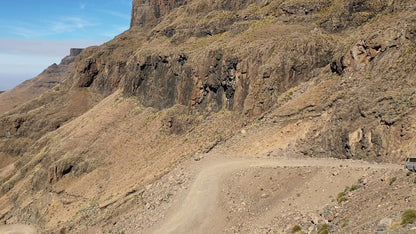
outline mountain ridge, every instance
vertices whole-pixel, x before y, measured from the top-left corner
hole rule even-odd
[[[46,69],[40,73],[37,77],[30,79],[26,81],[14,88],[8,91],[2,92],[2,95],[0,97],[0,113],[3,113],[12,109],[26,102],[39,96],[62,82],[70,76],[74,67],[75,61],[76,56],[81,53],[82,49],[76,48],[71,48],[69,55],[64,57],[61,61],[59,65],[55,63],[51,65]]]
[[[124,212],[152,208],[155,204],[144,203],[146,194],[177,166],[190,160],[201,161],[200,156],[212,152],[225,156],[265,157],[283,152],[295,152],[296,157],[330,157],[378,162],[400,163],[414,152],[416,103],[414,88],[415,36],[415,5],[408,1],[367,0],[347,1],[340,0],[234,1],[229,0],[213,1],[133,0],[131,28],[103,45],[84,49],[76,58],[73,71],[60,85],[0,116],[0,156],[5,162],[0,169],[0,220],[5,223],[31,223],[45,232],[82,232],[98,230],[112,230]],[[388,171],[389,175],[402,179],[400,186],[406,186],[400,171]],[[158,203],[170,200],[168,195]],[[170,186],[171,181],[159,186]],[[365,230],[376,230],[374,225]],[[378,180],[368,175],[374,183]]]

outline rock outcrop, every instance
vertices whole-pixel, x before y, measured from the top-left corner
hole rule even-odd
[[[133,3],[131,22],[131,27],[139,26],[142,27],[150,27],[156,25],[160,20],[164,16],[170,13],[172,9],[176,8],[182,5],[186,4],[187,0],[134,0]]]
[[[7,158],[1,172],[0,199],[0,221],[5,222],[30,222],[50,232],[65,231],[84,232],[86,227],[103,225],[117,219],[119,214],[135,206],[141,206],[141,190],[171,169],[173,165],[198,153],[213,151],[219,145],[228,144],[226,149],[237,154],[270,155],[273,151],[290,150],[315,157],[349,158],[383,162],[400,162],[415,151],[416,129],[412,119],[416,118],[415,69],[416,56],[415,41],[415,5],[410,1],[359,0],[355,1],[327,0],[302,1],[228,0],[134,0],[132,12],[131,29],[104,44],[83,50],[73,49],[70,57],[63,59],[60,65],[53,65],[41,74],[54,80],[45,87],[46,92],[0,116],[0,158]],[[62,76],[61,66],[68,68]]]
[[[71,57],[75,57],[79,55],[84,49],[82,48],[72,48],[71,47],[69,56]]]

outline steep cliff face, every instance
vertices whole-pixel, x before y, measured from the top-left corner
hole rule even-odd
[[[200,111],[217,111],[223,108],[245,113],[251,116],[258,116],[272,107],[277,102],[277,97],[283,91],[312,77],[311,72],[315,69],[322,68],[331,62],[335,45],[335,41],[318,32],[307,35],[314,29],[309,26],[299,26],[305,33],[278,24],[287,16],[277,11],[277,6],[271,6],[261,1],[226,1],[209,4],[202,1],[193,1],[183,9],[179,9],[166,17],[167,19],[148,31],[139,30],[134,35],[141,34],[144,38],[136,43],[142,46],[133,52],[123,45],[124,49],[111,46],[111,41],[107,47],[101,48],[100,56],[92,55],[77,66],[78,87],[92,87],[96,90],[111,93],[120,85],[127,96],[138,96],[144,105],[161,109],[170,107],[176,104],[186,105]],[[132,21],[136,22],[134,14],[143,15],[137,8],[153,6],[157,8],[169,5],[169,10],[180,3],[167,1],[161,2],[148,2],[134,1],[133,6],[133,14]],[[178,13],[185,17],[193,17],[196,23],[187,20],[170,22]],[[116,43],[133,38],[134,25],[132,30],[119,37]],[[326,4],[315,4],[313,13],[309,18],[314,20],[314,15]],[[113,54],[125,51],[120,61],[115,61]],[[285,37],[287,41],[275,44],[270,42],[281,40]],[[244,43],[248,48],[239,49]],[[144,50],[154,46],[155,50]],[[268,16],[274,12],[276,16]],[[111,59],[106,55],[111,53]],[[250,14],[251,10],[257,14]],[[285,31],[285,35],[279,34]]]
[[[356,102],[362,112],[364,108],[372,108],[376,103],[350,98],[356,95],[353,91],[365,97],[368,89],[383,89],[382,77],[389,73],[392,88],[405,81],[412,87],[410,74],[404,78],[397,77],[403,65],[398,65],[399,57],[408,57],[407,61],[412,61],[414,41],[412,5],[402,1],[393,3],[388,1],[357,1],[353,2],[320,0],[316,1],[133,1],[132,26],[130,30],[101,46],[89,48],[79,55],[73,75],[67,85],[74,93],[84,93],[85,99],[69,95],[75,103],[85,103],[76,114],[57,114],[46,124],[39,119],[25,116],[26,107],[20,114],[5,118],[3,136],[11,135],[34,139],[56,128],[91,107],[89,99],[93,96],[107,96],[120,89],[125,97],[136,96],[142,105],[162,110],[177,105],[187,106],[194,113],[217,112],[226,108],[248,119],[259,118],[297,96],[282,98],[291,89],[296,90],[307,82],[328,77],[337,77],[343,80],[350,77],[376,77],[372,79],[356,79],[348,86],[341,82],[344,92],[336,92],[340,97],[321,97],[335,98],[334,102],[313,103],[322,114],[329,109],[333,119],[343,119],[342,123],[323,123],[322,137],[301,144],[304,152],[316,155],[326,152],[337,157],[353,157],[392,161],[396,156],[382,157],[390,154],[396,145],[385,148],[389,138],[380,137],[388,134],[367,117],[362,124],[372,122],[371,127],[363,132],[372,132],[376,138],[352,140],[358,119],[351,119],[351,104]],[[397,120],[406,115],[401,111],[409,107],[394,107],[390,104],[372,112],[380,113],[376,120],[389,126],[397,124]],[[389,23],[389,18],[395,18],[406,26],[399,29],[398,24]],[[370,142],[371,147],[353,145]],[[402,100],[410,97],[397,91]],[[52,100],[46,96],[43,100]]]
[[[180,6],[186,4],[187,0],[134,0],[133,2],[131,22],[131,27],[139,26],[142,27],[148,27],[156,25],[160,21],[162,17],[170,13],[171,10]]]
[[[229,154],[260,154],[280,150],[284,140],[285,148],[316,157],[358,158],[373,161],[398,162],[415,151],[416,127],[413,120],[416,116],[415,81],[415,6],[409,1],[359,0],[355,1],[303,0],[270,1],[256,0],[235,1],[231,0],[134,0],[130,30],[101,46],[88,48],[78,55],[71,75],[59,86],[1,116],[0,127],[0,157],[7,159],[0,169],[0,220],[6,222],[31,222],[48,231],[69,230],[83,232],[82,228],[93,224],[98,226],[119,214],[118,207],[145,205],[133,198],[149,183],[168,171],[172,165],[199,152],[208,152],[218,145],[229,144]],[[252,130],[262,141],[249,141],[239,133],[242,128]],[[275,137],[283,132],[288,134],[288,139]],[[73,64],[65,59],[62,64]]]
[[[326,112],[330,115],[326,122],[321,125],[322,129],[312,133],[316,136],[304,147],[305,153],[318,154],[329,154],[335,157],[356,158],[380,161],[401,161],[412,155],[415,149],[412,143],[414,136],[413,118],[415,105],[414,98],[414,68],[411,64],[415,62],[414,40],[412,36],[414,17],[410,11],[415,6],[409,6],[403,10],[403,5],[393,5],[389,11],[400,12],[400,16],[395,14],[379,16],[377,20],[362,27],[347,51],[334,60],[330,69],[341,78],[339,86],[331,88],[333,102]]]

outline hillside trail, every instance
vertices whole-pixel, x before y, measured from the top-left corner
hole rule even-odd
[[[179,198],[167,214],[166,219],[155,225],[158,228],[149,231],[153,233],[221,233],[226,225],[226,212],[221,206],[219,196],[221,188],[221,184],[224,180],[231,172],[243,169],[254,168],[271,168],[276,167],[283,168],[306,167],[318,168],[341,167],[347,167],[353,169],[379,169],[398,170],[402,169],[402,165],[388,164],[378,164],[361,161],[331,159],[329,158],[321,159],[305,158],[301,159],[285,158],[231,158],[218,160],[210,158],[206,161],[197,174],[187,194],[184,198]]]
[[[15,224],[11,225],[0,225],[0,234],[36,234],[37,232],[35,228],[31,226],[22,224]]]

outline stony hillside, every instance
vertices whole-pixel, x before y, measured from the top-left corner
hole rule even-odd
[[[74,48],[70,50],[70,54],[64,58],[62,60],[60,64],[53,64],[46,69],[40,74],[36,77],[26,81],[14,88],[6,92],[2,92],[0,96],[0,113],[4,113],[32,99],[37,97],[61,83],[71,75],[73,71],[75,63],[75,58],[83,50]]]
[[[144,208],[146,192],[166,174],[191,159],[200,160],[198,155],[211,152],[221,155],[267,156],[279,152],[293,152],[308,157],[359,159],[375,162],[400,163],[415,152],[415,119],[416,5],[413,1],[395,0],[246,0],[242,1],[224,0],[134,0],[130,29],[102,46],[87,48],[76,59],[71,75],[56,87],[0,116],[0,221],[7,223],[30,223],[44,232],[81,232],[113,229],[108,223],[116,224],[124,213]]]

